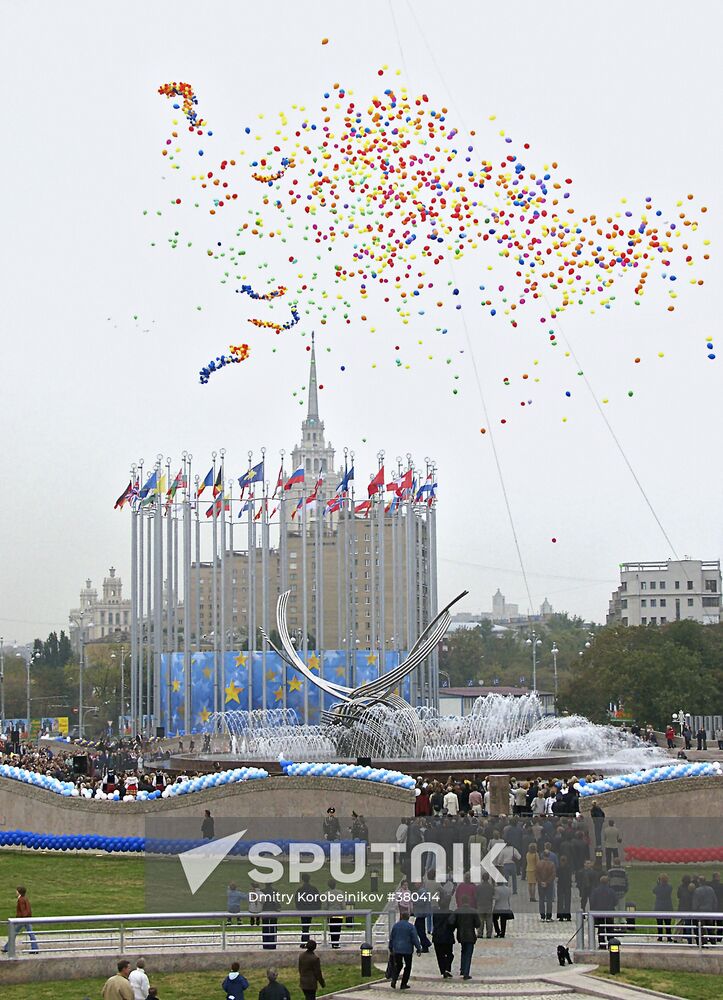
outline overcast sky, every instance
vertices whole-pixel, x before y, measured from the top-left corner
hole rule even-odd
[[[363,103],[380,89],[376,70],[385,64],[469,129],[476,129],[478,154],[500,152],[499,128],[530,145],[530,163],[557,161],[575,183],[575,206],[606,216],[652,193],[657,207],[671,210],[690,192],[708,209],[703,237],[712,241],[710,262],[694,269],[704,286],[681,285],[675,313],[657,285],[636,306],[629,276],[620,281],[612,310],[568,310],[556,355],[540,340],[535,313],[521,315],[517,332],[484,314],[472,292],[496,254],[466,261],[454,279],[461,287],[469,340],[452,305],[444,314],[445,343],[425,316],[406,327],[376,299],[368,304],[377,332],[331,320],[318,334],[322,416],[333,445],[355,449],[361,488],[378,452],[435,459],[439,467],[439,598],[469,589],[466,610],[488,610],[497,586],[525,612],[529,603],[486,425],[480,391],[486,402],[535,611],[546,595],[555,608],[603,621],[620,562],[673,556],[595,404],[603,398],[609,423],[679,555],[716,560],[721,554],[721,359],[709,360],[705,341],[719,331],[721,169],[719,4],[609,2],[603,6],[467,3],[416,2],[417,25],[406,2],[393,0],[402,53],[386,1],[361,5],[235,2],[108,5],[4,0],[0,61],[3,102],[2,153],[3,509],[0,521],[0,632],[12,643],[64,626],[86,576],[99,583],[111,563],[129,578],[129,514],[112,510],[133,461],[192,451],[196,472],[206,473],[212,449],[227,448],[229,471],[245,471],[247,451],[291,449],[299,439],[311,320],[269,346],[268,335],[248,328],[249,307],[219,281],[221,271],[200,248],[233,235],[203,215],[169,214],[170,196],[191,194],[188,178],[172,178],[161,154],[174,112],[156,88],[170,79],[192,82],[220,152],[234,149],[246,124],[299,102],[314,110],[328,86],[339,80]],[[253,359],[198,385],[197,370],[241,335],[255,346]],[[540,362],[533,407],[521,412],[521,377],[536,358]],[[589,392],[563,351],[571,345],[591,385]],[[177,228],[195,247],[170,250],[167,240]],[[390,345],[398,343],[411,368],[397,367]],[[276,253],[271,270],[283,282],[283,255]],[[254,267],[270,257],[260,242]],[[296,247],[300,268],[315,266]]]

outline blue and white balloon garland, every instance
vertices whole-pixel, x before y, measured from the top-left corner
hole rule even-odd
[[[681,778],[713,776],[721,774],[721,765],[717,762],[683,762],[674,764],[657,766],[620,775],[615,775],[588,783],[582,778],[576,786],[581,797],[587,797],[634,786]]]
[[[398,771],[367,766],[346,764],[331,762],[300,762],[296,763],[280,759],[279,763],[284,773],[288,776],[337,777],[359,779],[381,783],[409,789],[414,789],[416,782],[411,776]]]

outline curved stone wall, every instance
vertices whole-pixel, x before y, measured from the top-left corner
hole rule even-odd
[[[584,814],[589,813],[593,801],[597,801],[604,811],[612,817],[660,818],[673,816],[710,818],[718,821],[723,813],[723,776],[708,776],[704,777],[683,778],[633,786],[580,799],[580,808]]]
[[[146,802],[115,802],[68,798],[9,779],[0,778],[0,830],[21,830],[58,835],[79,834],[121,837],[144,837],[146,820],[197,815],[201,819],[206,808],[210,809],[216,819],[254,817],[319,817],[320,822],[329,806],[334,806],[339,816],[350,817],[353,810],[368,817],[397,818],[413,814],[414,791],[367,781],[339,778],[271,776],[267,779],[209,789],[182,796]]]

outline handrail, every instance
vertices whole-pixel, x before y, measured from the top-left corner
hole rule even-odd
[[[713,938],[718,941],[719,924],[723,918],[723,912],[668,910],[618,910],[591,910],[583,914],[583,923],[586,928],[584,947],[594,949],[597,943],[599,948],[605,948],[616,935],[628,933],[635,936],[634,947],[670,947],[673,938],[682,936],[688,945],[695,945],[700,950]]]

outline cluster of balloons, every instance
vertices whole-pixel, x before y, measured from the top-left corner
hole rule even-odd
[[[241,288],[236,290],[237,294],[247,294],[252,300],[269,301],[282,296],[286,293],[287,289],[284,285],[280,285],[276,288],[272,289],[265,293],[256,292],[250,284],[244,284]]]
[[[196,130],[205,124],[204,120],[199,119],[195,110],[198,100],[194,93],[190,84],[183,82],[173,82],[162,85],[158,91],[160,95],[170,97],[181,97],[183,100],[182,110],[189,123],[190,131]],[[179,109],[180,105],[174,104],[174,109]],[[203,134],[201,131],[197,134]]]
[[[163,799],[191,793],[198,791],[246,781],[268,778],[268,771],[262,768],[245,766],[238,768],[230,769],[184,780],[167,786],[162,793]]]
[[[229,349],[231,353],[228,355],[223,354],[213,359],[203,368],[199,371],[199,380],[201,384],[207,384],[212,374],[231,364],[236,364],[240,363],[248,358],[250,353],[250,347],[246,344],[240,345],[231,345]]]
[[[629,275],[630,291],[636,305],[655,277],[667,279],[668,311],[674,311],[682,276],[690,285],[702,285],[692,245],[701,222],[687,207],[694,197],[691,193],[664,212],[648,194],[634,207],[624,200],[620,210],[602,213],[574,206],[573,181],[555,162],[539,165],[532,162],[529,142],[515,143],[502,129],[495,138],[503,152],[479,151],[476,130],[463,135],[444,106],[435,106],[426,93],[414,95],[403,86],[387,86],[360,104],[338,81],[328,89],[313,116],[296,106],[255,136],[248,125],[243,131],[265,150],[217,160],[209,169],[189,177],[199,188],[200,202],[215,217],[236,209],[231,221],[240,244],[212,256],[222,263],[224,283],[245,258],[250,240],[286,242],[294,231],[315,249],[333,253],[333,278],[299,272],[294,297],[306,315],[316,308],[325,324],[336,307],[328,283],[352,288],[341,318],[346,324],[368,322],[363,306],[374,283],[406,324],[429,311],[461,309],[460,290],[440,267],[472,253],[487,270],[499,263],[503,272],[491,286],[486,275],[475,306],[491,317],[505,317],[514,328],[527,311],[546,342],[557,347],[556,319],[568,308],[589,303],[609,310],[618,298],[617,285]],[[172,83],[159,88],[162,94],[183,96],[183,109],[194,133],[196,96],[189,85]],[[251,177],[262,189],[257,204],[245,203],[241,183]],[[297,311],[291,323],[251,320],[256,326],[281,332],[300,322]],[[701,256],[706,262],[708,240],[704,240]],[[248,284],[248,276],[238,273],[236,279]],[[167,147],[179,136],[172,130]]]
[[[368,766],[344,764],[332,762],[325,763],[317,762],[303,762],[295,763],[290,761],[280,760],[280,764],[285,774],[289,776],[316,776],[353,778],[394,785],[400,787],[412,789],[416,786],[414,779],[410,776],[394,770],[372,768]]]
[[[717,775],[721,775],[721,765],[717,762],[683,762],[676,764],[662,765],[621,775],[615,775],[589,783],[583,779],[576,785],[581,797],[591,796],[628,787],[673,779]]]
[[[637,846],[626,846],[625,851],[626,858],[631,860],[651,862],[680,864],[714,862],[723,862],[723,847],[714,847],[667,849],[652,848]]]

